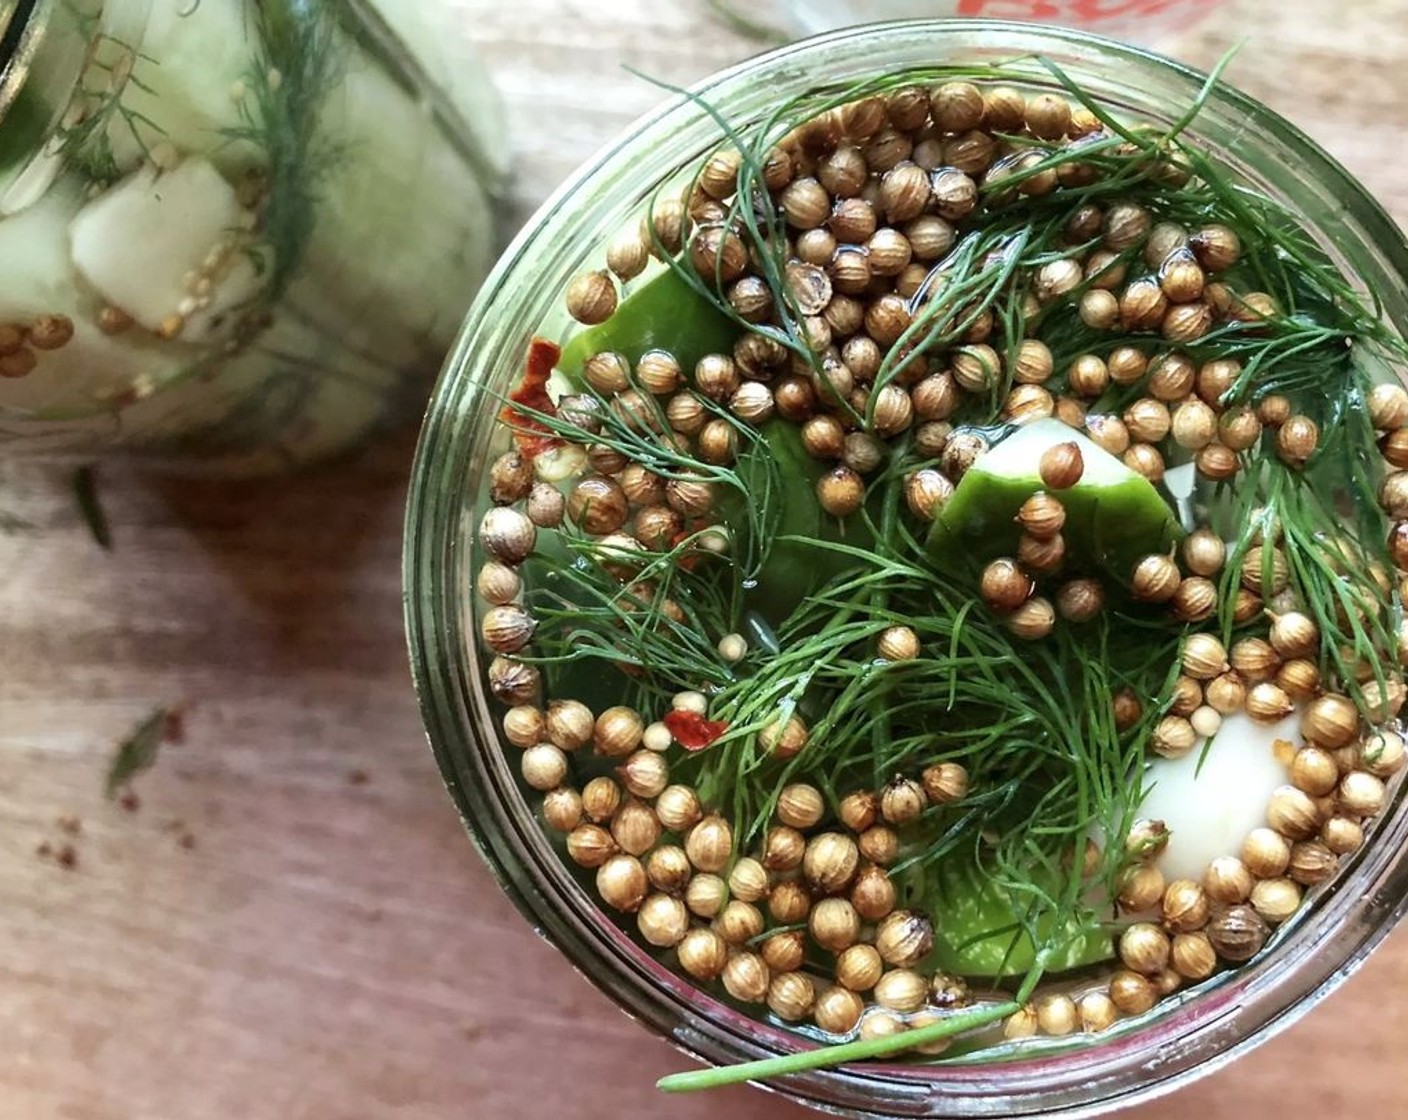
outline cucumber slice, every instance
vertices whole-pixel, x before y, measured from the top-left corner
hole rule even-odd
[[[492,204],[457,152],[444,143],[431,116],[361,52],[353,49],[340,85],[327,96],[321,119],[325,149],[343,154],[315,184],[314,226],[302,254],[299,274],[325,289],[331,300],[372,330],[440,354],[451,343],[471,295],[489,268],[495,246]]]
[[[200,270],[211,251],[228,240],[229,231],[247,228],[251,215],[241,207],[234,190],[209,161],[195,156],[164,172],[145,165],[83,207],[69,227],[73,260],[80,273],[109,303],[125,311],[144,327],[154,332],[189,299],[185,278]],[[210,305],[188,315],[180,337],[193,343],[229,334],[236,322],[232,310],[249,301],[261,290],[267,270],[245,252],[235,252],[213,286]]]
[[[957,856],[942,862],[931,884],[927,901],[936,932],[932,964],[945,971],[968,977],[1006,977],[1024,974],[1032,965],[1036,954],[1030,937],[1016,929],[1016,921],[1024,902],[1013,898],[973,860]],[[1046,971],[1059,973],[1112,958],[1113,944],[1110,934],[1075,922],[1058,931],[1050,920],[1039,924],[1038,934],[1043,940],[1054,939],[1056,946]],[[1056,890],[1058,883],[1037,881],[1038,886]]]
[[[231,144],[226,132],[241,125],[237,95],[248,74],[255,54],[250,35],[251,19],[243,3],[229,2],[192,4],[184,0],[152,0],[149,17],[138,38],[123,40],[120,31],[108,31],[121,42],[140,43],[141,54],[136,57],[130,79],[120,93],[123,110],[146,119],[135,124],[139,134],[117,113],[105,136],[118,170],[126,173],[142,162],[151,146],[164,141],[183,153],[204,155],[230,175],[249,167],[253,161],[249,146]]]
[[[1042,453],[1054,445],[1074,441],[1082,453],[1085,468],[1079,483],[1059,493],[1066,512],[1067,569],[1108,574],[1124,585],[1138,560],[1151,552],[1166,552],[1183,534],[1168,504],[1151,483],[1087,437],[1053,418],[1021,427],[981,457],[966,472],[931,529],[927,544],[934,557],[956,565],[978,565],[998,556],[1014,554],[1021,533],[1014,517],[1024,501],[1043,487],[1038,468]]]
[[[672,269],[666,269],[635,290],[605,322],[574,334],[563,350],[557,369],[569,375],[578,374],[588,357],[603,351],[621,352],[634,365],[647,350],[660,349],[673,353],[688,377],[701,357],[711,353],[728,353],[741,332],[738,324],[701,296]]]
[[[116,335],[102,333],[95,318],[101,301],[92,295],[71,259],[68,233],[72,219],[84,204],[83,185],[70,176],[51,187],[42,199],[21,212],[0,221],[0,261],[5,262],[5,281],[0,286],[0,322],[27,322],[42,314],[64,314],[73,321],[74,337],[61,349],[39,352],[37,368],[24,378],[0,379],[0,405],[13,429],[23,416],[34,419],[37,431],[56,420],[111,412],[111,400],[131,390],[153,391],[191,367],[202,355],[197,348],[178,342],[162,342],[137,329]]]

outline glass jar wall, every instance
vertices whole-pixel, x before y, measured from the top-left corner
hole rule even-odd
[[[262,474],[335,454],[417,407],[495,250],[494,201],[504,176],[505,141],[494,92],[439,6],[314,0],[19,0],[0,9],[0,452],[130,450],[207,473]]]

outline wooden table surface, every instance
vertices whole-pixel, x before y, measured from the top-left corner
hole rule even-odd
[[[402,651],[399,569],[402,502],[413,439],[408,432],[350,463],[290,480],[238,485],[152,481],[120,462],[103,466],[101,482],[118,547],[108,556],[93,544],[70,499],[67,472],[37,463],[0,463],[0,509],[30,524],[0,538],[0,1117],[10,1120],[439,1120],[537,1115],[569,1120],[639,1116],[784,1120],[805,1114],[752,1089],[662,1100],[651,1084],[683,1059],[627,1019],[526,928],[467,843],[424,743]],[[512,4],[454,0],[509,103],[517,156],[514,202],[520,218],[582,157],[658,96],[619,63],[683,81],[748,54],[754,46],[717,23],[700,0],[519,0]],[[1408,34],[1403,1],[1304,0],[1294,5],[1234,1],[1176,50],[1207,65],[1235,38],[1248,37],[1233,79],[1302,124],[1373,188],[1401,221],[1408,217]],[[1399,1078],[1408,1025],[1408,933],[1401,933],[1318,1012],[1234,1067],[1138,1113],[1149,1120],[1404,1114],[1408,1088]],[[102,782],[115,741],[156,704],[187,704],[185,735],[139,783],[141,807],[130,812],[103,799]],[[44,842],[75,851],[71,870],[35,852]]]

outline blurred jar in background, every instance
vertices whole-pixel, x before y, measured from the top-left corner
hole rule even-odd
[[[507,149],[497,97],[444,4],[380,0],[0,0],[0,453],[124,449],[208,474],[266,474],[338,453],[394,420],[418,412],[467,305],[498,249],[494,216]]]
[[[1164,44],[1216,7],[1220,0],[777,0],[785,12],[784,20],[799,34],[810,34],[854,24],[904,18],[962,17],[1049,23],[1078,29],[1147,46]],[[755,13],[755,4],[730,5],[739,15]]]

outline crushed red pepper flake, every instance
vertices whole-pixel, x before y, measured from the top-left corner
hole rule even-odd
[[[696,751],[708,747],[727,731],[729,725],[724,721],[711,721],[694,712],[675,710],[667,714],[663,721],[673,737],[687,750]]]
[[[546,385],[561,355],[560,347],[544,339],[535,338],[530,342],[524,375],[519,384],[509,395],[510,404],[505,406],[501,413],[501,420],[511,428],[521,454],[530,461],[539,454],[562,444],[561,440],[548,434],[549,430],[541,421],[523,411],[527,409],[541,414],[556,415],[556,408],[547,390]]]

